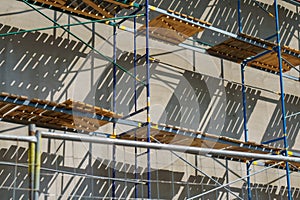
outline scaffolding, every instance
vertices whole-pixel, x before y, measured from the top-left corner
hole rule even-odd
[[[135,180],[128,180],[135,183],[135,198],[139,198],[138,184],[147,184],[147,198],[151,199],[151,174],[150,149],[162,149],[169,150],[173,153],[177,151],[246,163],[247,175],[237,180],[247,179],[247,191],[248,199],[252,199],[251,186],[251,176],[270,168],[277,168],[286,170],[287,195],[289,199],[293,199],[290,176],[291,171],[299,172],[300,168],[300,154],[294,151],[290,151],[287,138],[287,119],[299,115],[299,110],[290,115],[286,115],[285,101],[284,78],[299,82],[299,77],[282,73],[294,70],[300,72],[298,68],[300,64],[300,51],[286,46],[281,46],[281,41],[277,0],[274,0],[274,15],[265,10],[274,19],[276,27],[275,33],[268,38],[262,39],[247,35],[243,31],[241,1],[237,1],[238,22],[239,34],[232,33],[213,26],[211,23],[171,10],[166,10],[150,5],[148,0],[140,3],[130,0],[126,1],[110,0],[99,1],[83,0],[66,1],[38,0],[23,0],[22,2],[54,24],[53,26],[35,29],[12,31],[0,34],[1,37],[11,36],[24,33],[59,28],[65,31],[94,51],[112,64],[113,72],[112,111],[99,107],[80,102],[69,100],[59,103],[52,101],[37,99],[29,99],[24,96],[5,93],[0,93],[0,115],[2,121],[29,125],[29,136],[0,136],[4,140],[16,140],[29,142],[28,174],[30,179],[29,192],[30,199],[39,199],[40,159],[40,141],[42,137],[56,139],[111,144],[113,149],[112,162],[112,184],[111,191],[113,199],[117,198],[115,181],[120,181],[116,176],[116,146],[119,145],[135,147]],[[152,122],[150,116],[150,63],[161,62],[150,56],[149,41],[150,37],[165,42],[180,46],[185,41],[194,35],[205,30],[209,30],[229,37],[230,38],[216,45],[201,44],[206,48],[199,48],[199,46],[184,46],[185,48],[195,50],[233,62],[241,64],[241,85],[243,112],[244,141],[222,136],[217,136],[199,131]],[[265,72],[279,75],[282,126],[282,136],[266,141],[261,144],[249,141],[247,120],[247,99],[245,77],[245,67],[252,67]],[[89,23],[105,23],[113,28],[113,59],[106,56],[72,32],[69,28],[73,26],[88,24]],[[116,102],[117,94],[117,70],[121,70],[134,80],[134,111],[127,116],[118,115]],[[117,62],[117,28],[134,34],[133,67],[133,74]],[[88,19],[89,21],[72,24],[62,25],[42,12],[37,6],[42,7]],[[139,181],[137,174],[138,147],[146,148],[147,158],[147,182]],[[202,198],[207,193],[223,188],[241,200],[241,198],[225,187],[233,183],[221,184],[204,172],[204,175],[216,182],[218,187],[188,199]],[[137,88],[139,84],[146,88],[145,107],[138,110],[137,101]],[[145,53],[141,56],[137,54],[137,35],[145,35]],[[37,131],[35,125],[42,128],[81,133],[77,135],[59,134]],[[145,59],[145,79],[141,80],[137,74],[137,66],[140,59]],[[187,147],[183,140],[174,145],[170,144],[178,134],[182,139],[187,138],[193,140]],[[99,133],[97,129],[107,124],[112,124],[112,133]],[[128,131],[117,133],[116,124],[126,125],[131,127]],[[129,118],[144,112],[146,117],[145,121],[133,120]],[[264,166],[264,170],[252,174],[250,169],[252,165]],[[282,140],[284,144],[283,148],[274,147],[268,144]],[[127,8],[131,13],[121,17],[116,14]],[[124,27],[123,23],[131,19],[133,23],[133,28]],[[137,18],[144,18],[144,25],[137,27]],[[150,12],[160,13],[157,17],[150,20]],[[297,5],[299,1],[287,1]],[[253,1],[263,9],[258,1]],[[275,43],[268,40],[276,38]],[[94,135],[86,137],[81,134]],[[257,161],[261,159],[268,161]],[[192,165],[183,159],[187,164]],[[98,134],[103,137],[97,137]]]

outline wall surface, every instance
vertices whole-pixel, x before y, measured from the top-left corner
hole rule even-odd
[[[81,40],[58,28],[0,37],[0,91],[29,97],[61,102],[69,98],[113,110],[112,94],[113,66],[106,58],[113,58],[113,27],[98,23],[70,27],[70,31],[78,36]],[[216,135],[244,140],[240,65],[152,38],[150,42],[150,55],[158,61],[151,61],[151,117],[153,122],[202,131]],[[43,139],[42,150],[41,199],[111,199],[113,165],[116,170],[116,195],[118,199],[134,199],[136,186],[138,198],[146,198],[147,160],[145,149],[137,149],[139,155],[135,161],[135,148],[117,146],[116,151],[116,163],[112,163],[112,146],[86,143]],[[221,184],[228,183],[246,175],[246,167],[244,163],[215,158],[185,154],[176,155],[170,152],[159,150],[151,150],[152,199],[185,199],[212,189],[219,185],[203,174],[208,174]],[[247,111],[249,140],[259,143],[282,136],[282,130],[279,79],[277,75],[248,67],[244,70],[246,75]],[[27,143],[0,141],[0,191],[1,199],[28,199]],[[233,33],[238,33],[237,14],[237,1],[223,0],[159,1],[153,0],[149,3],[164,9],[172,9],[208,21],[214,26]],[[133,73],[133,33],[117,30],[117,61],[127,72],[117,69],[116,112],[125,116],[134,111],[134,81],[127,73]],[[53,23],[20,1],[2,0],[0,10],[0,34],[19,30],[53,26]],[[253,199],[287,199],[285,170],[272,168],[251,177]],[[243,31],[247,34],[258,37],[265,38],[275,33],[274,19],[250,0],[242,0],[242,17]],[[296,49],[300,48],[299,18],[300,8],[284,2],[280,2],[280,17],[282,44]],[[287,115],[300,112],[300,84],[296,81],[285,79],[285,101]],[[242,180],[227,187],[232,193],[223,188],[204,196],[202,199],[236,199],[235,195],[247,200],[246,180]],[[300,115],[287,119],[288,149],[299,152]],[[212,45],[220,43],[227,38],[221,34],[206,30],[183,43],[197,45],[197,40]],[[86,21],[85,19],[38,7],[40,11],[52,18],[60,24],[76,23]],[[145,80],[145,61],[142,56],[145,52],[145,37],[141,33],[137,38],[137,54],[141,57],[138,63],[137,72],[139,80]],[[0,134],[27,135],[27,126],[0,122]],[[136,89],[137,109],[145,108],[146,104],[146,90],[140,83]],[[294,199],[300,199],[300,184],[299,173],[293,172],[291,178]],[[264,0],[259,4],[266,10],[274,14],[273,0]],[[100,128],[98,132],[112,133],[112,125],[108,124]],[[117,134],[127,131],[130,127],[117,125]],[[145,113],[141,113],[131,119],[146,121]],[[252,165],[251,172],[260,171],[262,167]],[[283,142],[279,141],[270,145],[283,148]],[[134,23],[129,20],[123,24],[132,28]],[[299,77],[299,73],[294,70],[287,73]],[[178,136],[174,138],[174,144],[184,139]],[[98,52],[91,50],[85,43],[93,46]],[[139,27],[145,20],[138,18]],[[151,19],[158,14],[151,12]],[[185,143],[189,145],[192,141],[186,139]],[[190,164],[184,162],[181,158],[187,160]],[[135,172],[139,181],[136,183]],[[19,165],[11,165],[7,163],[14,163]],[[134,169],[137,161],[138,168]],[[198,170],[190,165],[196,166]]]

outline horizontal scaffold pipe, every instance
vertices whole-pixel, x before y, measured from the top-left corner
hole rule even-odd
[[[35,136],[26,136],[10,135],[4,135],[0,134],[0,140],[6,140],[15,141],[30,142],[37,142],[37,140]]]
[[[100,20],[92,20],[83,22],[73,23],[68,24],[51,26],[38,28],[26,30],[20,30],[11,32],[3,33],[0,34],[0,37],[4,37],[7,36],[20,34],[24,33],[40,31],[52,29],[57,28],[67,27],[71,27],[76,26],[89,24],[94,23],[104,23],[108,25],[115,25],[119,27],[120,29],[125,30],[130,30],[130,29],[126,27],[120,26],[118,24],[111,22],[115,20],[133,18],[142,16],[145,14],[135,14],[137,15],[123,16],[111,18],[108,18]]]
[[[47,138],[73,141],[97,143],[111,145],[118,145],[132,147],[148,148],[162,150],[168,150],[193,154],[209,156],[214,156],[237,157],[241,157],[247,159],[258,159],[278,161],[295,162],[300,163],[300,157],[288,157],[280,155],[275,155],[255,153],[242,152],[225,150],[196,147],[168,144],[164,144],[144,142],[129,140],[116,139],[104,138],[92,136],[83,136],[68,134],[63,134],[46,132],[42,132],[42,137]]]

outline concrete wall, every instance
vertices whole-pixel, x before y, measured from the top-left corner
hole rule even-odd
[[[151,113],[152,121],[192,129],[243,140],[243,122],[240,80],[240,68],[237,64],[152,39],[150,43],[150,51],[152,56],[161,62],[151,62]],[[0,91],[36,98],[45,99],[61,102],[70,98],[112,110],[112,65],[102,56],[91,50],[80,41],[61,29],[49,30],[4,37],[0,37]],[[112,181],[104,177],[112,177],[112,146],[72,142],[66,142],[43,139],[41,199],[111,199]],[[262,142],[282,135],[280,110],[279,83],[278,76],[247,67],[246,72],[247,93],[249,136],[250,141]],[[162,199],[184,199],[216,187],[216,184],[169,152],[151,150],[152,186],[153,198]],[[231,32],[237,33],[237,18],[236,1],[214,1],[202,0],[200,1],[154,1],[150,3],[165,9],[171,9],[197,17],[210,22],[215,26]],[[4,0],[0,9],[0,34],[16,30],[52,26],[53,24],[21,2]],[[234,180],[246,174],[246,168],[244,163],[184,154],[179,154],[184,158],[223,184]],[[269,169],[252,178],[254,199],[286,199],[286,191],[285,170]],[[5,199],[27,199],[28,180],[26,167],[19,167],[0,165],[0,194]],[[274,33],[274,20],[249,0],[243,0],[242,5],[242,20],[245,33],[264,38]],[[71,31],[105,55],[112,58],[113,52],[112,28],[101,24],[90,25],[71,27]],[[299,9],[281,1],[280,14],[282,44],[299,49]],[[134,83],[128,74],[118,70],[117,99],[117,112],[126,115],[134,110]],[[118,31],[117,40],[118,63],[133,74],[133,34],[126,32]],[[134,180],[134,148],[117,147],[117,179]],[[1,142],[1,161],[27,164],[27,143]],[[285,84],[287,114],[300,112],[300,83],[286,79]],[[288,139],[291,150],[299,151],[299,116],[288,119]],[[134,198],[134,182],[117,181],[117,198]],[[42,12],[56,19],[60,24],[75,23],[84,19],[67,15],[41,8]],[[194,38],[215,45],[227,38],[219,34],[205,31]],[[1,122],[1,134],[27,134],[27,127]],[[144,149],[138,149],[138,178],[146,181],[146,157]],[[241,181],[229,187],[234,193],[242,198],[247,198],[246,182]],[[236,199],[233,195],[223,189],[203,197],[203,199]],[[299,199],[299,173],[292,173],[293,198]],[[145,89],[140,84],[137,89],[138,102],[137,108],[145,107]],[[140,35],[137,39],[138,43],[137,54],[144,55],[144,36]],[[138,69],[139,80],[145,80],[144,60],[140,59]],[[138,184],[138,197],[144,199],[147,195],[146,184]],[[263,1],[262,6],[273,13],[272,1]],[[106,125],[98,131],[111,133],[112,129],[111,125]],[[118,134],[127,131],[129,127],[117,125]],[[75,176],[71,173],[90,174],[95,177]],[[143,113],[132,119],[145,120],[145,114]],[[260,167],[252,166],[252,172],[260,170]],[[125,26],[132,27],[132,21],[127,21]],[[282,147],[282,141],[271,145]],[[49,171],[44,168],[58,170]],[[290,73],[299,76],[297,72]],[[187,145],[192,141],[186,140]],[[158,15],[151,13],[151,17]]]

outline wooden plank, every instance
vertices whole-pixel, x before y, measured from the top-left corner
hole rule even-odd
[[[5,92],[1,92],[0,95],[2,97],[7,97],[11,94]]]
[[[38,0],[33,0],[39,3],[54,7],[61,10],[61,12],[67,11],[73,13],[87,17],[95,19],[101,19],[105,18],[105,16],[96,14],[90,14],[90,12],[84,12],[84,11],[72,8],[73,7],[64,6],[60,4],[48,1]]]
[[[169,29],[171,29],[186,37],[189,37],[199,32],[204,30],[205,29],[198,27],[200,26],[195,26],[195,25],[180,21],[179,21],[175,18],[164,17],[160,20],[166,24],[168,25]]]
[[[209,54],[235,62],[241,63],[244,60],[252,56],[254,56],[268,49],[262,48],[240,40],[235,38],[229,38],[229,39],[207,50]],[[278,72],[279,68],[277,56],[277,52],[271,52],[267,54],[252,61],[248,63],[249,66],[266,69],[271,71]],[[284,53],[284,50],[289,51],[296,53],[300,53],[300,51],[286,47],[283,47],[282,57],[289,61],[289,62],[295,66],[300,65],[300,58]],[[266,45],[270,48],[277,46],[273,43],[266,41],[250,36],[243,34],[241,34],[242,37],[250,39],[256,42],[259,42]],[[283,62],[283,73],[288,71],[292,68],[285,62]]]
[[[68,2],[65,0],[56,0],[53,2],[57,2],[62,5],[64,5]]]
[[[113,113],[115,112],[110,111],[106,109],[95,106],[89,105],[91,104],[86,104],[82,102],[74,101],[70,99],[67,100],[62,103],[65,104],[66,104],[66,108],[76,110],[82,112],[90,113],[94,113],[105,116],[109,117],[113,117],[120,118],[123,116]]]
[[[0,114],[3,118],[5,116],[11,112],[18,108],[18,107],[15,106],[17,105],[8,103],[6,104],[2,107],[0,109]]]
[[[149,25],[150,27],[150,36],[154,37],[154,38],[169,42],[176,44],[178,44],[186,40],[188,38],[175,30],[165,21],[163,17],[161,17],[153,20],[153,21],[151,20]]]
[[[21,100],[26,100],[29,98],[26,96],[20,95],[16,95],[4,92],[2,92],[1,91],[0,96],[6,98],[4,97],[11,98]]]
[[[112,18],[115,16],[113,15],[109,12],[108,12],[101,7],[101,6],[96,4],[93,2],[89,0],[82,0],[82,1],[97,11],[103,16],[108,18]]]
[[[149,22],[150,32],[150,36],[164,41],[169,42],[176,44],[182,43],[184,41],[189,37],[199,32],[204,30],[203,28],[194,25],[177,19],[164,14],[162,14],[157,17],[153,19]],[[143,31],[145,28],[145,26],[142,26],[139,30],[139,31]],[[170,31],[166,31],[167,28]]]
[[[297,58],[293,56],[286,53],[282,52],[282,57],[289,61],[289,62],[295,66],[296,66],[300,65],[300,58]]]
[[[14,119],[22,121],[32,121],[43,124],[48,124],[52,127],[56,125],[62,124],[64,127],[86,131],[95,131],[101,126],[108,123],[107,121],[99,121],[99,120],[86,117],[80,117],[67,114],[50,110],[47,110],[33,107],[24,105],[20,106],[17,106],[14,104],[3,102],[1,102],[0,115],[3,117]],[[74,103],[70,100],[65,102],[65,104],[59,104],[50,101],[37,99],[33,99],[31,102],[40,104],[45,105],[63,105],[67,107]],[[85,113],[93,111],[93,106],[84,103],[76,102],[75,105],[79,108],[77,109]],[[104,110],[102,108],[101,112],[107,115],[114,115],[114,113],[110,111]],[[10,97],[17,97],[19,96],[7,94],[1,94]]]
[[[13,112],[11,112],[5,115],[2,115],[2,118],[6,119],[9,118],[13,119],[21,117],[20,118],[23,116],[23,113],[20,113],[16,111]]]
[[[103,0],[103,1],[107,2],[120,6],[124,8],[130,8],[131,7],[131,3],[134,1],[129,1],[130,3],[129,4],[125,4],[114,0]]]
[[[234,55],[228,54],[221,51],[220,51],[213,49],[209,49],[207,50],[208,54],[221,58],[232,61],[233,62],[239,63],[242,62],[242,59]]]

